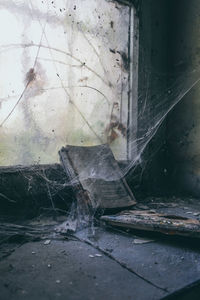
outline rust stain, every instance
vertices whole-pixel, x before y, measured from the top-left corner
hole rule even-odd
[[[30,83],[36,79],[36,74],[34,68],[30,68],[30,69],[26,74],[26,78],[25,79],[26,83],[30,84]]]
[[[111,143],[119,137],[119,136],[115,130],[113,129],[112,129],[108,137],[108,143],[110,144]]]
[[[83,82],[88,80],[90,78],[86,77],[84,77],[78,80],[80,81],[77,82]]]

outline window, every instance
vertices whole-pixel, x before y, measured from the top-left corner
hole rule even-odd
[[[7,29],[1,34],[0,55],[1,66],[0,78],[0,165],[5,166],[12,165],[51,164],[59,161],[58,150],[67,144],[88,146],[109,143],[116,158],[121,161],[126,161],[131,158],[130,141],[137,130],[137,61],[138,57],[137,46],[137,33],[134,7],[113,1],[99,0],[57,0],[52,1],[44,0],[0,0],[0,27]]]

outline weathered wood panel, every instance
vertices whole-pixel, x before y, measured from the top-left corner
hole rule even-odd
[[[131,210],[133,211],[124,211],[116,215],[102,216],[101,219],[107,223],[115,226],[131,228],[139,230],[160,232],[169,235],[178,235],[191,237],[196,238],[200,238],[200,221],[183,217],[176,215],[168,215],[145,210],[141,211],[137,211]]]
[[[80,198],[81,201],[89,201],[94,208],[100,207],[103,208],[109,208],[128,207],[133,205],[136,203],[135,199],[122,174],[117,162],[114,157],[108,145],[97,145],[99,146],[87,147],[66,146],[66,148],[62,148],[59,153],[63,167],[71,181],[76,197]]]

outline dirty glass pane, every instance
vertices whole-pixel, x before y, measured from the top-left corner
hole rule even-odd
[[[127,160],[127,138],[129,75],[129,41],[130,7],[103,0],[59,0],[55,1],[39,0],[0,0],[0,23],[1,29],[0,50],[0,165],[27,165],[40,163],[45,164],[59,162],[58,151],[65,144],[88,146],[109,142],[116,158],[120,160]]]

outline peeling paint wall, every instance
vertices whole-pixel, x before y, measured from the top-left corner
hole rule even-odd
[[[77,145],[95,145],[109,142],[117,159],[122,160],[127,159],[127,139],[126,134],[128,118],[129,84],[129,39],[130,7],[103,0],[50,1],[33,0],[0,0],[0,26],[5,29],[1,34],[0,53],[0,165],[28,165],[40,163],[45,164],[58,162],[58,150],[66,144]]]

